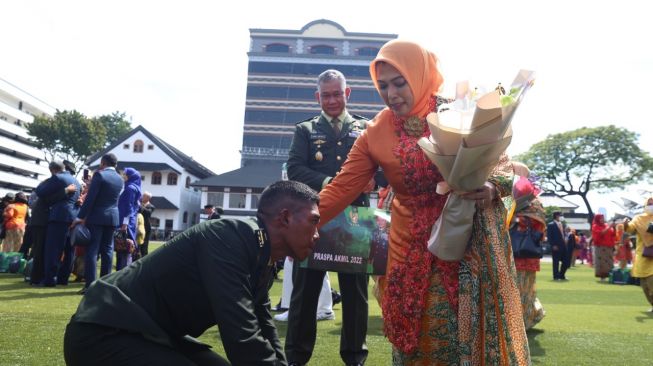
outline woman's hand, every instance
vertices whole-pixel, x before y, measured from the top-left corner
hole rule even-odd
[[[475,200],[478,208],[486,208],[491,207],[493,201],[497,196],[497,190],[493,183],[489,182],[486,182],[483,187],[479,188],[474,191],[464,193],[460,197],[464,199]]]

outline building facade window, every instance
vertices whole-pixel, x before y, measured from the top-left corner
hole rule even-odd
[[[246,206],[246,196],[248,196],[244,193],[231,193],[229,196],[229,203],[228,207],[231,208],[244,209]]]
[[[251,194],[251,205],[250,209],[257,209],[258,207],[258,202],[260,198],[260,194]]]
[[[153,150],[154,149],[154,145],[153,144],[149,144],[148,146],[148,150]]]
[[[191,224],[193,224],[193,225],[198,223],[197,218],[197,213],[193,213],[192,215],[192,219]]]
[[[222,206],[224,202],[224,193],[222,192],[208,192],[207,195],[207,204],[210,204],[216,206]]]
[[[177,185],[177,181],[178,175],[175,173],[168,173],[167,180],[167,185]]]
[[[328,64],[307,64],[290,62],[286,63],[268,62],[253,61],[248,63],[248,74],[281,74],[285,76],[292,75],[297,75],[301,76],[312,75],[316,77],[322,72],[327,69],[333,68],[335,66]],[[338,69],[349,78],[359,77],[369,79],[369,66],[347,65],[338,65]]]
[[[160,219],[155,217],[151,217],[150,219],[150,223],[153,229],[154,228],[159,228],[160,224]]]
[[[188,223],[188,212],[186,211],[184,211],[182,219],[182,221],[184,224]]]
[[[190,177],[186,177],[185,183],[185,187],[189,189],[190,187],[191,189],[190,185],[191,183],[191,179]]]
[[[142,140],[136,140],[133,145],[133,152],[138,153],[142,153],[144,148],[144,144]]]
[[[279,43],[272,43],[274,44],[269,44],[265,46],[265,52],[285,53],[289,53],[290,52],[290,48],[288,45]]]
[[[314,54],[335,55],[335,48],[331,46],[325,45],[315,45],[310,48],[310,54]]]
[[[152,175],[152,179],[151,181],[152,185],[161,185],[162,179],[162,174],[159,172],[153,172]]]
[[[130,145],[128,144],[123,144],[123,149],[129,149],[130,147]]]
[[[379,50],[379,48],[371,47],[362,47],[358,49],[358,55],[361,56],[365,56],[374,57],[378,54]]]

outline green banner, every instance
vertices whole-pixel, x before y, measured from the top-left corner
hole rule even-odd
[[[390,212],[384,210],[366,207],[349,206],[344,211],[321,228],[320,233],[320,238],[313,253],[306,259],[300,263],[300,267],[319,270],[350,273],[364,273],[378,275],[385,274],[388,255],[388,249],[390,222]]]

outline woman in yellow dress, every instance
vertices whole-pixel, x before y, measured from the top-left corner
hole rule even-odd
[[[647,300],[652,307],[649,311],[653,313],[653,257],[647,257],[643,255],[644,247],[649,247],[653,246],[653,197],[649,197],[645,202],[644,208],[644,212],[635,216],[632,221],[626,220],[624,223],[625,231],[631,234],[636,234],[636,246],[634,264],[633,262],[632,276],[640,279],[640,285],[644,293]]]

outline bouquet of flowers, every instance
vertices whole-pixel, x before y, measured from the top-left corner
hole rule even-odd
[[[458,193],[468,192],[482,187],[511,141],[512,135],[511,121],[527,90],[532,86],[534,79],[534,71],[521,70],[514,80],[507,95],[502,95],[503,87],[479,97],[470,90],[467,83],[458,83],[456,99],[453,103],[441,106],[439,113],[431,113],[426,117],[432,136],[421,138],[418,143],[431,162],[437,166],[445,181],[438,184],[437,190],[439,194],[451,193],[447,199],[441,215],[434,224],[427,248],[441,260],[456,261],[462,259],[472,231],[473,217],[476,209],[474,201],[462,199]]]

